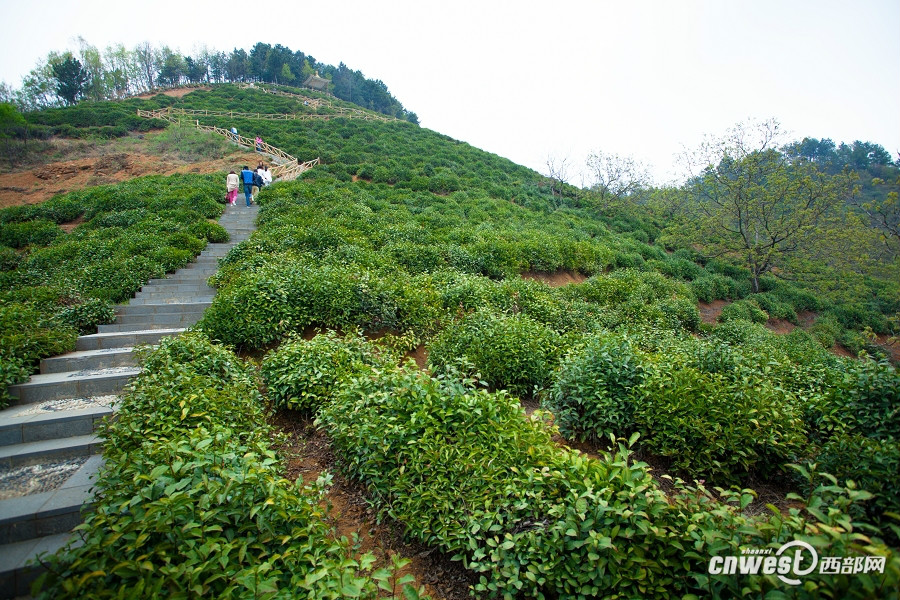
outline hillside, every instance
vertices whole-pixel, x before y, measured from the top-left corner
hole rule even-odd
[[[895,476],[900,464],[900,376],[887,359],[888,351],[862,334],[864,324],[887,341],[888,320],[900,303],[895,282],[872,279],[842,294],[853,310],[809,287],[763,275],[754,294],[747,269],[662,239],[663,224],[639,206],[599,211],[587,195],[495,155],[405,121],[385,122],[337,115],[339,106],[310,107],[303,100],[224,84],[177,97],[161,95],[26,114],[29,123],[47,134],[112,138],[108,156],[146,156],[169,140],[159,168],[125,157],[107,178],[136,178],[97,187],[91,178],[59,185],[85,186],[42,203],[0,211],[3,310],[0,361],[4,383],[20,379],[41,357],[70,350],[75,334],[110,319],[110,305],[126,301],[146,281],[187,264],[206,244],[224,237],[212,220],[221,214],[225,171],[255,158],[191,128],[137,117],[137,110],[164,108],[211,112],[195,120],[261,138],[303,160],[320,157],[323,165],[260,192],[256,233],[227,253],[210,282],[218,292],[193,335],[153,353],[111,434],[124,441],[110,456],[128,477],[111,485],[95,528],[120,523],[111,506],[138,493],[125,482],[153,476],[167,444],[189,444],[208,477],[171,480],[199,494],[220,474],[204,443],[218,449],[226,427],[248,446],[261,444],[262,403],[278,410],[274,423],[293,435],[289,444],[326,447],[300,460],[331,457],[306,475],[336,468],[344,506],[368,502],[381,519],[445,562],[415,561],[412,572],[437,597],[458,594],[427,579],[429,568],[445,570],[460,587],[527,597],[737,595],[746,586],[759,593],[786,588],[776,575],[749,577],[708,576],[708,557],[805,539],[829,556],[886,555],[886,571],[842,578],[812,573],[806,582],[842,597],[888,597],[900,577]],[[113,542],[100,530],[62,562],[82,560],[67,576],[50,579],[52,593],[62,595],[67,578],[98,570],[94,591],[178,580],[179,574],[127,567],[115,574],[100,547]],[[203,572],[203,593],[221,593],[212,558],[187,558]],[[307,117],[290,121],[214,114],[214,110]],[[274,506],[290,512],[285,484],[271,479]],[[182,532],[210,524],[184,513],[172,525]],[[154,525],[147,516],[124,522],[135,537]],[[149,421],[159,448],[133,437]],[[177,407],[193,393],[209,413]],[[203,162],[175,156],[196,144]],[[293,461],[251,467],[297,471]],[[316,523],[315,500],[305,504],[303,519]],[[866,356],[837,356],[837,341]],[[145,177],[141,167],[185,174]],[[226,554],[220,559],[239,570],[248,563]],[[129,463],[128,448],[148,459],[135,467]],[[276,588],[293,581],[281,572],[271,575]],[[136,560],[138,549],[123,543],[119,551]],[[769,509],[750,488],[763,487]],[[800,598],[819,592],[787,587]],[[30,170],[50,173],[57,168],[45,163]]]

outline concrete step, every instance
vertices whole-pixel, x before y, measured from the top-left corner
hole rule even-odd
[[[204,295],[196,296],[183,294],[177,295],[173,295],[167,297],[163,296],[141,297],[137,297],[131,300],[131,305],[158,304],[180,304],[180,303],[196,301],[211,302],[214,295]]]
[[[97,350],[77,351],[40,360],[40,373],[44,374],[91,369],[101,369],[114,367],[135,366],[136,362],[131,347]]]
[[[94,454],[60,486],[47,491],[0,500],[0,544],[11,544],[37,538],[68,532],[82,521],[81,516],[82,509],[91,507],[93,495],[90,491],[91,485],[103,463],[103,457]]]
[[[187,293],[204,294],[208,294],[215,293],[215,289],[204,283],[180,283],[174,282],[168,285],[162,284],[158,284],[151,286],[145,286],[135,295],[145,297],[157,294],[167,294],[176,293],[183,294]]]
[[[102,452],[103,439],[93,434],[22,443],[5,446],[0,446],[0,467],[9,469],[81,456],[88,456]]]
[[[66,545],[69,541],[73,541],[73,546],[79,546],[84,543],[79,536],[68,533],[63,533],[55,535],[37,538],[0,547],[0,599],[16,598],[20,596],[29,597],[31,583],[45,570],[39,565],[35,566],[28,564],[33,558],[42,553],[53,554]]]
[[[129,324],[134,325],[155,323],[156,324],[164,324],[169,323],[177,327],[179,322],[202,318],[205,310],[194,310],[192,311],[183,311],[161,312],[146,314],[124,314],[117,317],[115,324]],[[179,305],[165,305],[174,307]]]
[[[197,314],[195,315],[186,315],[180,320],[161,323],[121,323],[98,326],[98,333],[119,333],[160,329],[167,329],[175,327],[186,328],[191,326],[199,321],[202,315]]]
[[[178,304],[161,303],[157,304],[129,305],[119,305],[114,308],[118,318],[129,316],[141,316],[157,314],[169,314],[177,312],[201,312],[206,310],[211,304],[210,300],[202,302],[190,302]]]
[[[124,366],[100,369],[41,374],[33,375],[27,382],[9,387],[10,403],[15,405],[28,404],[62,399],[119,394],[130,379],[140,372],[140,367]],[[116,334],[97,334],[101,335],[118,335]]]
[[[133,347],[137,345],[149,344],[151,345],[158,344],[162,338],[183,332],[185,328],[164,329],[96,334],[81,336],[76,341],[77,350],[89,350],[119,348]]]
[[[26,405],[10,407],[0,412],[0,446],[6,446],[53,439],[93,434],[100,424],[103,418],[114,413],[114,405],[111,400],[106,403],[73,400],[68,401],[64,400],[56,403],[61,409],[53,409],[53,403],[49,402],[38,405]],[[66,411],[65,406],[77,407]]]

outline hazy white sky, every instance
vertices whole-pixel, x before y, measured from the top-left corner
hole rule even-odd
[[[896,160],[900,147],[900,0],[742,0],[454,1],[408,0],[379,2],[347,0],[273,2],[85,0],[0,0],[6,30],[0,38],[0,80],[18,88],[25,74],[50,51],[76,50],[79,35],[100,49],[119,42],[131,47],[142,40],[190,53],[202,44],[216,50],[248,49],[258,41],[302,51],[325,63],[343,62],[371,78],[381,79],[404,105],[418,114],[422,125],[546,173],[547,156],[569,157],[571,183],[580,184],[577,172],[590,150],[629,154],[651,164],[660,183],[677,174],[674,156],[684,147],[695,147],[705,133],[718,134],[743,119],[775,117],[797,139],[807,136],[850,142],[857,139],[882,144]]]

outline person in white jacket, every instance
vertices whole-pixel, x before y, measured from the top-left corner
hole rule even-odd
[[[264,170],[261,175],[263,180],[264,185],[267,186],[272,183],[272,174],[269,166],[264,164]]]
[[[237,197],[239,182],[237,174],[233,170],[227,175],[226,182],[226,189],[227,193],[226,198],[231,205],[234,205]]]

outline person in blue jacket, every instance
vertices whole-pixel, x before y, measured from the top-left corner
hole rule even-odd
[[[241,181],[243,182],[246,202],[246,206],[250,206],[253,199],[252,194],[252,187],[254,183],[254,175],[256,174],[245,165],[241,172]]]

